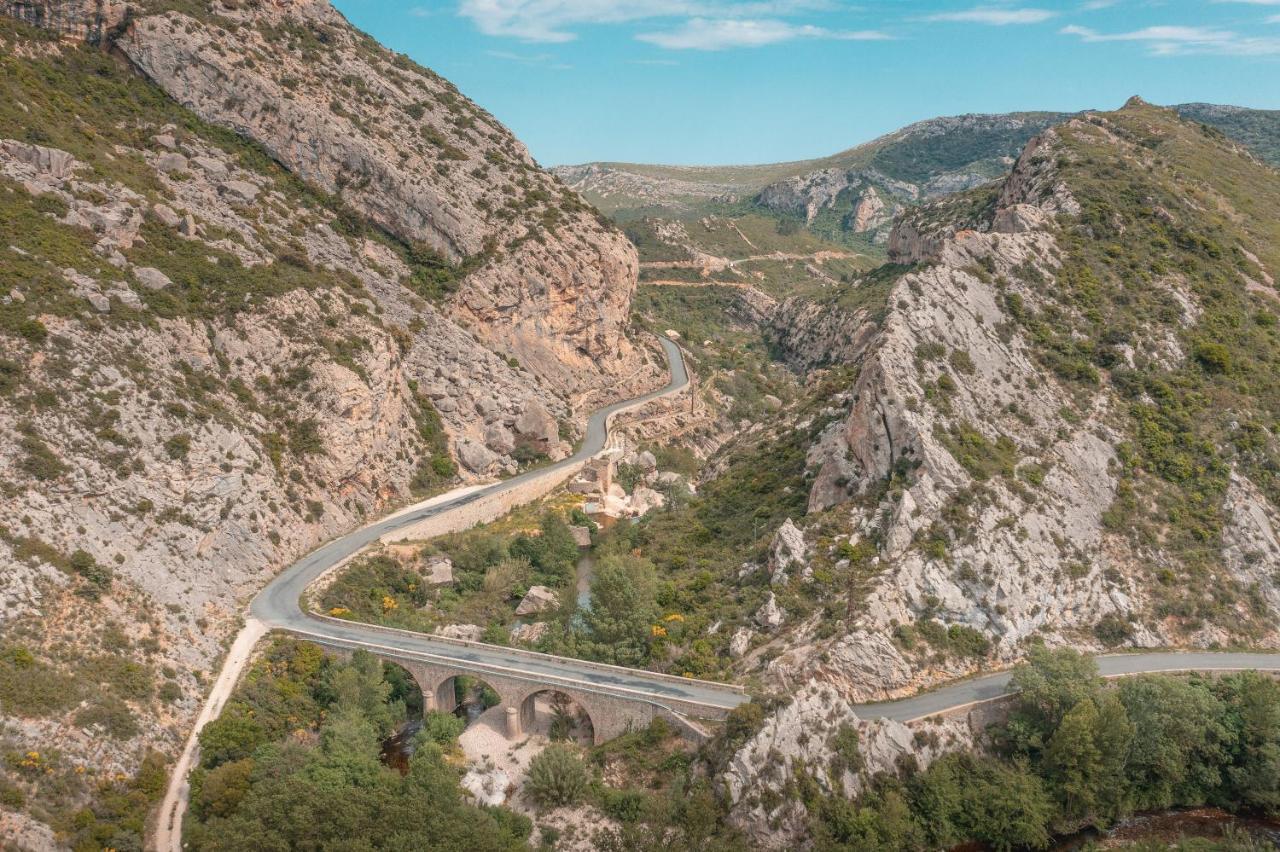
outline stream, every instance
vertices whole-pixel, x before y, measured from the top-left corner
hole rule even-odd
[[[1252,816],[1231,814],[1220,809],[1207,807],[1190,809],[1138,814],[1121,821],[1107,831],[1088,830],[1058,840],[1049,848],[1054,852],[1076,852],[1090,847],[1099,849],[1122,848],[1132,843],[1156,841],[1170,844],[1182,838],[1221,839],[1229,829],[1257,840],[1269,842],[1280,850],[1280,822]]]

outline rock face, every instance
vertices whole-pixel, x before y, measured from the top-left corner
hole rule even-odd
[[[772,584],[785,584],[793,571],[800,576],[808,576],[812,573],[807,563],[809,550],[804,535],[791,518],[787,518],[775,534],[770,550],[769,567]]]
[[[781,794],[801,765],[825,792],[835,792],[835,781],[848,795],[856,795],[877,772],[897,773],[901,757],[912,756],[923,770],[940,754],[972,746],[976,738],[968,717],[906,725],[885,720],[865,721],[858,718],[852,706],[832,687],[814,682],[800,689],[783,709],[769,719],[759,732],[737,752],[721,779],[730,802],[731,820],[765,848],[794,848],[795,838],[805,836],[810,816],[797,798]],[[849,748],[841,743],[851,733],[857,736],[856,757],[863,765],[850,764]]]
[[[536,166],[523,146],[503,126],[435,74],[385,50],[352,28],[326,0],[302,0],[278,4],[245,4],[208,23],[177,12],[137,18],[117,44],[142,71],[178,101],[204,118],[254,139],[301,178],[341,197],[346,203],[409,242],[428,244],[451,260],[472,269],[448,307],[451,315],[470,324],[491,348],[507,352],[530,370],[564,390],[578,390],[630,376],[642,363],[623,332],[638,271],[635,250],[619,231],[603,224],[573,193]],[[295,38],[319,40],[324,49],[313,55],[281,51],[272,34],[291,28]],[[238,202],[247,188],[229,184],[225,191]]]
[[[0,15],[16,18],[32,26],[53,31],[66,38],[95,45],[104,44],[125,21],[130,4],[121,0],[16,0],[0,0]]]
[[[55,738],[66,760],[128,776],[149,748],[175,752],[245,602],[279,569],[321,543],[454,478],[454,458],[463,480],[513,469],[521,446],[555,455],[574,420],[569,394],[586,409],[655,377],[621,335],[635,276],[634,252],[623,238],[531,162],[511,135],[436,76],[374,46],[324,3],[200,4],[200,20],[179,14],[116,16],[120,3],[78,2],[0,3],[0,11],[60,31],[69,41],[39,39],[17,24],[3,28],[0,62],[23,121],[0,127],[5,329],[0,334],[0,432],[0,513],[0,635],[22,633],[36,659],[52,660],[54,641],[92,657],[106,623],[130,639],[112,650],[153,672],[171,671],[180,696],[171,704],[129,702],[141,731],[121,741],[90,734],[74,723],[80,705],[39,720],[0,719],[14,746],[45,751]],[[70,74],[99,73],[121,94],[146,86],[147,97],[127,103],[128,120],[56,111]],[[427,245],[458,261],[457,292],[433,302],[423,282],[436,260]],[[114,53],[71,43],[100,38],[110,41],[178,102],[165,102]],[[184,109],[184,104],[254,141],[240,141]],[[447,564],[428,567],[427,582],[449,582]],[[64,147],[25,142],[42,129]],[[261,155],[266,147],[292,174]],[[106,116],[121,103],[98,103]],[[474,624],[458,635],[478,639]]]

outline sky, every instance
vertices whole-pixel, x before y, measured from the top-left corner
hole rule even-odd
[[[604,161],[687,164],[767,163],[829,155],[921,119],[960,113],[1118,108],[1131,94],[1162,104],[1201,101],[1280,109],[1280,0],[1073,0],[1069,2],[949,2],[945,0],[332,0],[354,25],[451,80],[461,91],[512,129],[543,166]]]

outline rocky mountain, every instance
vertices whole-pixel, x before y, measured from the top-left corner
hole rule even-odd
[[[826,397],[825,419],[778,425],[767,440],[789,443],[796,430],[822,429],[808,448],[807,514],[796,529],[779,528],[772,547],[809,554],[779,579],[772,556],[760,567],[774,574],[771,612],[733,635],[742,676],[754,675],[794,701],[763,721],[763,730],[736,756],[729,783],[737,822],[768,845],[785,845],[806,830],[804,806],[781,794],[801,760],[821,786],[840,772],[831,739],[799,735],[853,716],[849,703],[898,694],[1020,657],[1033,642],[1080,648],[1278,646],[1280,604],[1280,410],[1277,266],[1280,262],[1280,174],[1224,134],[1134,98],[1119,111],[1078,115],[1032,138],[1005,181],[918,207],[894,227],[890,267],[863,276],[840,298],[781,306],[774,319],[775,339],[797,368],[812,370],[835,361],[855,376],[842,392]],[[877,743],[886,730],[862,730]]]
[[[44,755],[35,774],[11,762],[0,769],[4,833],[41,847],[91,834],[71,817],[107,779],[132,775],[150,748],[171,754],[180,743],[242,604],[272,573],[315,545],[395,502],[566,452],[582,413],[659,378],[656,359],[624,335],[637,273],[636,252],[626,238],[532,160],[510,132],[434,73],[379,47],[320,0],[264,3],[0,3],[0,54],[0,253],[0,493],[0,753]]]
[[[639,212],[655,215],[688,214],[711,202],[744,203],[770,213],[795,218],[825,234],[845,232],[885,237],[894,212],[924,199],[968,188],[1006,173],[1013,158],[1030,137],[1065,115],[1045,112],[945,117],[919,122],[872,141],[825,158],[791,163],[736,167],[670,167],[601,163],[556,168],[556,174],[602,209],[624,217]]]
[[[894,216],[909,207],[1002,177],[1030,137],[1072,115],[1061,111],[998,114],[974,114],[925,120],[824,159],[754,166],[696,167],[603,163],[556,167],[556,174],[591,201],[623,222],[639,216],[683,219],[708,213],[731,214],[745,209],[796,220],[826,239],[883,246],[889,237]],[[1230,106],[1186,104],[1174,107],[1183,117],[1213,126],[1273,165],[1280,161],[1280,112]]]

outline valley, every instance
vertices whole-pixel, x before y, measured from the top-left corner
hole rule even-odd
[[[926,120],[826,158],[755,166],[666,166],[602,162],[543,169],[511,131],[444,78],[356,29],[328,1],[0,3],[0,739],[0,849],[107,849],[1034,849],[1106,833],[1137,815],[1217,808],[1204,840],[1164,838],[1157,847],[1252,852],[1280,813],[1280,235],[1280,112],[1198,103],[1161,107],[1135,97],[1116,110],[962,115]]]

